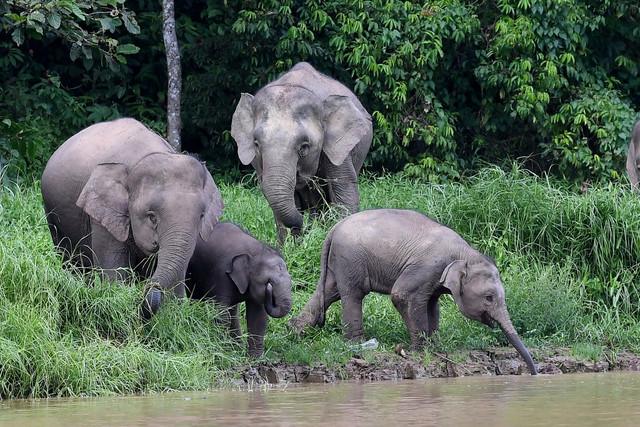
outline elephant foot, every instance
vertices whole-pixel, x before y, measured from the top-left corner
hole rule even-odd
[[[152,286],[147,290],[142,306],[142,317],[146,320],[148,320],[156,314],[159,308],[162,301],[162,292],[158,287]]]

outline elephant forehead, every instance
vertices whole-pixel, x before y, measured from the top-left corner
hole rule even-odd
[[[294,85],[279,85],[265,88],[257,94],[254,103],[255,112],[257,117],[272,118],[272,116],[278,112],[285,112],[291,117],[296,117],[313,114],[317,114],[322,106],[322,100],[309,90],[303,87]]]
[[[166,153],[154,153],[147,156],[135,165],[130,174],[130,182],[134,183],[138,182],[151,180],[164,185],[175,185],[198,186],[202,187],[203,183],[203,165],[197,160],[191,156]]]

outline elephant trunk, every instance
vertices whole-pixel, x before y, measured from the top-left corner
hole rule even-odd
[[[268,283],[266,288],[264,306],[268,315],[273,318],[281,318],[288,314],[292,305],[292,299],[290,293],[288,293],[279,286],[275,295],[274,295],[272,283]]]
[[[265,160],[261,183],[262,190],[274,214],[275,220],[291,230],[291,234],[300,234],[303,224],[303,218],[301,214],[298,210],[295,203],[296,167],[295,163],[290,167],[278,165]]]
[[[521,356],[525,361],[532,375],[537,375],[537,370],[534,361],[522,342],[512,324],[505,307],[499,316],[495,317],[494,318],[509,341],[516,349]]]
[[[176,297],[184,298],[185,292],[185,288],[184,281],[189,261],[195,249],[196,235],[190,230],[184,230],[184,226],[168,226],[167,229],[172,231],[166,232],[159,243],[156,268],[150,280],[150,286],[147,291],[145,304],[143,306],[143,314],[145,318],[149,318],[156,314],[162,301],[164,291],[173,290]]]

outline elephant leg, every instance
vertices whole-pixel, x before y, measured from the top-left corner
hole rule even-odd
[[[237,304],[227,309],[227,316],[228,316],[225,320],[229,331],[234,339],[239,342],[242,335],[242,331],[238,314],[238,309]]]
[[[129,276],[128,268],[130,268],[129,250],[126,242],[120,242],[113,237],[109,232],[96,221],[91,219],[91,247],[93,259],[93,265],[101,269],[101,275],[103,280],[126,282]]]
[[[424,277],[419,268],[407,268],[398,278],[394,284],[392,289],[391,296],[393,304],[400,314],[410,334],[412,350],[420,350],[424,345],[424,337],[429,335],[429,322],[434,314],[439,317],[439,313],[431,313],[429,303],[431,299],[431,294],[425,291],[423,283]]]
[[[355,341],[363,341],[365,337],[363,323],[362,303],[362,299],[352,295],[350,295],[342,298],[342,322],[345,329],[343,335],[345,339]]]
[[[264,305],[255,303],[251,301],[246,301],[246,319],[248,336],[247,341],[247,352],[249,357],[259,357],[263,354],[264,348],[264,336],[267,328],[268,320],[268,316],[265,310]]]
[[[365,275],[364,266],[359,266],[355,268],[342,268],[334,272],[336,285],[342,301],[342,322],[345,329],[343,338],[355,341],[360,341],[364,339],[363,315],[362,310],[362,301],[367,293],[361,288]]]
[[[327,185],[327,191],[329,203],[344,207],[349,214],[358,212],[359,206],[359,200],[358,177],[351,160],[350,154],[341,165],[335,166],[328,161],[324,168]]]
[[[433,295],[428,299],[427,306],[427,314],[428,326],[426,335],[429,337],[435,332],[439,330],[439,320],[440,316],[439,307],[439,299],[440,295]]]

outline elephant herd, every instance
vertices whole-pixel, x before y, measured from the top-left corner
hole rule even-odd
[[[439,325],[439,297],[449,293],[464,316],[492,327],[495,321],[523,358],[532,374],[537,373],[535,364],[511,323],[505,302],[505,292],[495,263],[472,247],[454,231],[420,213],[411,210],[379,209],[358,212],[358,177],[373,136],[371,117],[349,89],[305,63],[299,63],[278,79],[264,86],[254,95],[243,93],[233,116],[231,130],[241,163],[254,166],[264,195],[272,209],[281,245],[289,232],[293,237],[302,233],[304,211],[312,218],[329,204],[345,208],[345,217],[329,231],[322,248],[320,280],[312,297],[300,313],[288,320],[288,326],[301,335],[307,327],[322,327],[328,306],[341,299],[345,339],[364,340],[362,300],[370,292],[389,294],[408,329],[413,349],[419,349]],[[124,118],[92,125],[68,139],[53,153],[42,175],[41,188],[46,215],[53,242],[66,261],[84,271],[95,268],[105,280],[127,282],[134,277],[148,281],[141,314],[148,319],[157,312],[165,296],[212,299],[229,308],[224,321],[237,338],[242,335],[236,306],[245,301],[248,355],[258,358],[263,352],[268,317],[282,318],[292,310],[291,279],[282,255],[232,223],[220,221],[225,203],[204,163],[191,156],[175,152],[165,140],[135,120]],[[640,125],[635,125],[626,168],[635,187],[638,183],[640,159]]]

